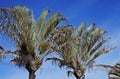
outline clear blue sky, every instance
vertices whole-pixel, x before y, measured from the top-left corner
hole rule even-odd
[[[117,49],[112,51],[108,54],[102,56],[96,60],[96,63],[110,64],[114,65],[119,59],[120,61],[120,0],[0,0],[0,7],[6,7],[18,5],[24,5],[32,10],[34,14],[35,18],[37,18],[43,10],[50,9],[54,12],[59,12],[65,16],[68,19],[69,23],[70,23],[76,26],[79,26],[82,21],[85,21],[87,24],[88,25],[92,23],[96,23],[98,27],[100,27],[109,32],[105,35],[113,38],[106,44],[109,45],[115,45],[119,47]],[[28,73],[25,69],[21,68],[21,69],[15,66],[10,64],[8,61],[8,59],[7,59],[0,63],[0,79],[28,79]],[[76,79],[73,77],[68,78],[66,74],[66,70],[64,69],[60,69],[58,68],[59,67],[53,66],[48,62],[47,62],[43,64],[42,69],[37,71],[36,73],[37,77],[36,79]],[[107,79],[106,70],[105,72],[102,68],[100,69],[96,69],[86,73],[86,79]],[[12,45],[10,44],[15,45],[9,41],[5,40],[2,40],[1,35],[0,38],[0,44],[4,46],[7,50],[8,49],[14,50],[14,46],[10,46]]]

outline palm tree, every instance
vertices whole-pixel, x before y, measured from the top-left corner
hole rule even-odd
[[[68,71],[68,77],[71,73],[72,74],[77,78],[75,79],[84,79],[85,77],[85,71],[90,68],[94,66],[93,65],[95,61],[95,59],[104,54],[105,54],[111,50],[117,47],[113,46],[102,46],[111,38],[103,38],[103,35],[107,32],[105,31],[104,31],[99,28],[95,28],[95,24],[90,25],[86,30],[84,21],[78,28],[71,27],[71,25],[66,25],[68,26],[58,28],[58,29],[53,35],[51,38],[51,43],[55,44],[57,46],[53,47],[53,50],[55,50],[58,56],[56,57],[49,58],[46,60],[51,60],[60,67],[66,67],[70,69],[70,71]]]
[[[50,47],[50,43],[48,41],[50,35],[55,29],[59,23],[65,20],[59,13],[56,13],[51,16],[49,17],[51,18],[46,18],[49,12],[50,12],[49,10],[45,10],[37,20],[35,20],[33,16],[31,11],[27,8],[23,6],[13,6],[15,7],[7,8],[1,8],[0,11],[0,33],[5,34],[7,38],[8,37],[12,38],[12,39],[16,44],[16,50],[14,51],[6,50],[1,46],[2,47],[2,51],[0,51],[3,54],[9,54],[15,57],[11,60],[11,62],[19,67],[24,67],[29,73],[29,79],[35,79],[35,73],[41,66],[43,62],[44,57],[50,53],[51,52],[52,52]]]

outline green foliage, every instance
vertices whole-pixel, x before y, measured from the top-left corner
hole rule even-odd
[[[57,58],[50,58],[47,60],[51,60],[56,62],[54,63],[58,63],[58,66],[63,67],[65,66],[69,68],[73,69],[73,71],[69,71],[70,74],[72,72],[74,76],[76,76],[77,79],[82,78],[84,78],[84,74],[87,69],[92,67],[94,63],[95,59],[102,55],[107,53],[111,50],[117,47],[113,46],[104,46],[104,44],[111,38],[104,38],[103,35],[107,32],[100,29],[101,28],[96,28],[94,23],[87,28],[85,28],[85,24],[83,21],[82,24],[77,28],[73,28],[75,27],[70,28],[70,26],[67,26],[59,28],[58,29],[53,35],[52,38],[53,41],[50,41],[57,46],[52,49],[55,50],[58,55],[59,55],[61,59]]]
[[[1,27],[0,32],[3,32],[13,39],[16,43],[16,45],[17,49],[13,52],[9,52],[10,55],[11,53],[15,56],[13,60],[10,61],[14,64],[15,64],[20,67],[24,67],[29,71],[30,69],[35,70],[36,70],[40,67],[44,57],[49,54],[51,49],[48,40],[50,35],[61,22],[65,20],[59,13],[55,13],[49,17],[46,16],[51,12],[48,10],[43,11],[43,12],[37,20],[35,20],[32,13],[29,9],[24,6],[13,6],[15,7],[7,8],[0,8],[0,29]]]
[[[105,38],[103,37],[106,32],[99,28],[95,28],[95,24],[91,24],[88,28],[85,28],[85,24],[83,21],[81,24],[78,28],[73,27],[72,25],[68,25],[61,27],[56,28],[61,22],[65,20],[58,12],[54,14],[48,18],[47,16],[50,12],[49,10],[45,10],[40,16],[37,20],[35,20],[31,11],[27,8],[23,6],[13,6],[15,7],[7,8],[0,8],[0,30],[1,34],[2,32],[6,34],[7,36],[12,38],[16,43],[16,50],[12,52],[4,49],[4,48],[0,46],[0,60],[3,54],[10,54],[14,56],[14,58],[10,61],[14,64],[20,67],[24,67],[25,68],[29,71],[35,71],[40,68],[41,65],[45,56],[54,51],[55,51],[59,58],[55,57],[46,59],[51,60],[56,63],[57,63],[59,67],[66,67],[72,69],[72,70],[68,71],[68,77],[71,73],[72,74],[78,79],[84,79],[84,74],[87,69],[93,67],[93,65],[95,61],[95,59],[102,55],[107,53],[111,50],[117,47],[113,46],[104,46],[104,44],[111,38]],[[116,68],[115,70],[111,69],[109,73],[110,74],[115,74],[116,76]],[[117,73],[117,76],[119,76],[119,73]],[[114,66],[117,67],[119,66]]]

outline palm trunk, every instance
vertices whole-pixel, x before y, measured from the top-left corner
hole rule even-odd
[[[80,77],[76,77],[76,79],[82,79]]]
[[[76,79],[85,79],[85,75],[84,74],[80,75],[77,74],[77,72],[74,72],[74,77],[75,75]]]
[[[84,77],[80,77],[76,76],[76,79],[86,79]]]
[[[35,79],[35,71],[29,71],[29,79]]]
[[[76,78],[77,79],[81,79],[80,75],[79,77],[75,72],[74,75]]]

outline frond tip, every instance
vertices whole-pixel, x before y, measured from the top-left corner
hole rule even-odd
[[[90,59],[88,63],[92,62],[93,61],[100,56],[107,53],[112,50],[116,48],[116,46],[112,46],[108,47],[105,47],[100,50],[93,55],[91,59]]]

